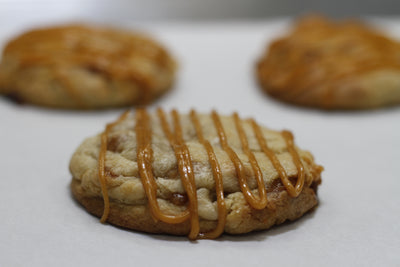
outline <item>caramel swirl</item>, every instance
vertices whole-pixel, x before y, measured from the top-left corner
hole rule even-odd
[[[180,177],[188,199],[187,209],[178,214],[167,214],[160,210],[157,199],[157,184],[153,175],[152,164],[153,159],[151,119],[145,109],[137,109],[136,114],[136,123],[134,130],[136,134],[137,150],[137,160],[139,173],[148,202],[152,216],[156,219],[169,224],[179,224],[190,220],[190,231],[188,235],[190,239],[203,238],[216,238],[224,232],[227,216],[227,211],[224,194],[222,171],[212,145],[204,136],[198,116],[194,109],[190,113],[190,119],[194,127],[197,139],[207,152],[208,159],[212,170],[215,183],[215,190],[217,199],[218,221],[214,230],[204,233],[200,232],[200,222],[198,211],[197,190],[190,152],[184,140],[179,114],[176,110],[172,110],[171,115],[173,130],[171,130],[164,111],[159,108],[157,113],[162,129],[174,152],[177,162]],[[275,208],[268,200],[262,172],[255,156],[249,147],[248,140],[239,116],[234,112],[233,118],[241,144],[243,150],[249,160],[258,186],[258,197],[253,193],[247,182],[247,177],[243,163],[233,149],[229,146],[227,136],[217,112],[213,111],[211,117],[217,132],[222,149],[227,153],[235,168],[242,193],[250,206],[255,209]],[[283,130],[281,134],[287,146],[287,150],[291,155],[298,172],[298,178],[295,186],[292,185],[285,171],[274,152],[269,148],[260,128],[254,120],[250,120],[256,138],[261,149],[268,157],[277,171],[282,182],[290,196],[295,197],[301,193],[304,183],[305,176],[303,164],[294,146],[292,133]],[[105,170],[105,158],[107,150],[108,135],[115,125],[126,119],[128,112],[126,112],[115,122],[107,125],[101,136],[101,147],[99,157],[99,176],[104,202],[104,210],[101,222],[106,221],[110,211],[109,199],[107,189],[107,178]]]

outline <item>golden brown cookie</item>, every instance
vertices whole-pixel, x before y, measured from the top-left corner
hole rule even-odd
[[[158,43],[140,34],[120,30],[79,25],[69,25],[57,27],[33,30],[25,33],[8,43],[3,52],[3,56],[0,65],[0,93],[7,95],[19,101],[48,107],[74,109],[95,109],[142,104],[147,104],[168,90],[172,85],[175,74],[175,63],[167,51]]]
[[[144,232],[180,235],[188,235],[190,239],[203,238],[215,238],[224,233],[239,234],[268,228],[274,225],[298,218],[318,204],[316,190],[321,181],[320,174],[323,168],[315,163],[312,155],[294,145],[292,133],[286,131],[278,132],[260,126],[252,119],[243,120],[236,114],[229,116],[221,116],[214,112],[210,114],[197,114],[194,110],[189,114],[182,115],[175,111],[167,113],[160,109],[154,114],[142,109],[135,112],[127,111],[116,121],[108,125],[103,133],[85,140],[75,152],[70,162],[70,168],[73,178],[71,184],[72,191],[77,200],[91,213],[102,217],[102,222],[106,221],[116,225]]]
[[[322,17],[310,16],[299,20],[290,34],[273,42],[259,61],[257,65],[257,73],[260,84],[268,94],[280,100],[298,105],[327,109],[364,109],[395,105],[400,103],[400,44],[366,25],[356,21],[349,21],[335,22]]]

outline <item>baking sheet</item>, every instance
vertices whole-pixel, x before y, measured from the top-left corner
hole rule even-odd
[[[319,192],[320,205],[315,211],[294,222],[285,224],[266,231],[240,236],[224,236],[217,240],[202,240],[191,242],[185,237],[176,237],[138,233],[99,223],[99,219],[90,215],[72,199],[69,189],[70,175],[68,169],[69,160],[73,152],[84,138],[102,131],[106,123],[116,119],[123,109],[99,112],[71,112],[16,105],[0,98],[0,164],[1,168],[0,191],[0,266],[128,266],[204,266],[208,263],[212,266],[273,266],[399,266],[400,262],[400,108],[394,108],[361,112],[325,112],[288,106],[271,99],[260,91],[254,79],[254,63],[268,42],[286,29],[287,20],[258,21],[153,24],[140,26],[166,44],[179,61],[180,68],[175,89],[150,107],[176,108],[183,112],[193,108],[206,113],[215,108],[222,114],[229,114],[237,110],[242,117],[254,117],[261,124],[277,130],[288,129],[294,132],[297,144],[313,153],[317,162],[325,167]],[[400,19],[374,20],[394,36],[400,38]],[[0,40],[2,44],[14,33],[20,30],[2,26]]]

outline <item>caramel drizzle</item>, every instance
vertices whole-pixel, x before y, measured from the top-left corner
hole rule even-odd
[[[198,140],[206,150],[215,180],[218,211],[218,221],[215,229],[206,233],[200,233],[200,225],[198,213],[197,192],[192,164],[189,150],[184,140],[178,112],[173,109],[171,113],[174,127],[174,133],[172,133],[163,110],[159,108],[157,112],[164,133],[174,151],[182,183],[189,200],[188,209],[176,215],[169,215],[162,212],[159,207],[157,200],[157,185],[152,170],[153,152],[151,146],[151,138],[152,134],[149,115],[145,109],[138,109],[136,115],[136,121],[135,129],[137,145],[137,158],[139,173],[149,204],[150,211],[154,218],[166,223],[175,224],[182,223],[190,219],[191,229],[189,235],[189,239],[204,238],[216,238],[223,233],[226,221],[227,210],[224,195],[222,172],[213,148],[209,141],[204,138],[201,126],[196,112],[192,110],[190,114],[190,118],[194,126]],[[246,200],[254,209],[275,208],[268,200],[262,173],[254,154],[249,147],[247,138],[238,115],[234,112],[233,117],[243,150],[248,157],[258,184],[258,198],[253,194],[248,185],[244,165],[233,149],[229,146],[226,135],[218,114],[214,110],[211,115],[216,128],[221,146],[228,155],[235,166],[241,190]],[[291,184],[285,171],[275,154],[268,146],[259,126],[254,120],[250,120],[255,135],[261,148],[270,160],[277,171],[283,184],[291,197],[295,197],[300,194],[304,184],[304,169],[299,156],[294,146],[292,134],[286,130],[281,133],[287,145],[288,150],[292,157],[298,171],[298,177],[295,187]],[[116,122],[107,125],[101,136],[101,148],[99,156],[99,176],[104,202],[104,209],[101,223],[106,221],[110,211],[109,199],[107,189],[107,180],[105,169],[105,159],[108,135],[112,128],[126,118],[130,111],[126,111]]]
[[[233,116],[235,123],[240,139],[243,150],[247,156],[254,172],[258,187],[259,198],[257,199],[251,191],[247,192],[243,192],[245,196],[249,196],[246,199],[253,208],[258,209],[263,209],[269,204],[268,202],[266,188],[264,182],[263,176],[257,161],[253,152],[249,148],[248,141],[239,117],[237,113],[234,113]],[[269,208],[272,209],[276,209],[270,203]],[[247,191],[248,186],[241,188]],[[243,180],[246,182],[246,179]]]
[[[293,137],[291,133],[287,131],[283,131],[282,134],[283,138],[284,138],[288,148],[288,150],[294,160],[296,167],[298,171],[298,178],[295,187],[291,183],[285,170],[278,159],[274,152],[269,148],[258,124],[252,119],[251,122],[253,129],[259,144],[264,153],[270,160],[277,171],[281,180],[287,191],[291,197],[297,197],[301,193],[304,183],[304,168],[294,147],[293,142]]]
[[[228,155],[235,167],[236,172],[238,177],[240,187],[243,194],[247,202],[253,207],[257,209],[261,209],[266,207],[267,203],[265,186],[262,177],[258,176],[260,174],[256,172],[258,187],[259,185],[259,192],[260,196],[259,200],[257,200],[248,185],[247,180],[247,176],[245,172],[245,168],[242,162],[234,150],[229,146],[226,135],[221,122],[217,113],[214,110],[211,115],[219,137],[220,143],[223,149]],[[257,171],[258,163],[257,165],[253,163],[252,165],[253,169]],[[242,141],[242,145],[244,149],[247,144],[247,140],[244,144]],[[244,152],[250,152],[249,151]]]
[[[208,140],[204,139],[201,127],[196,113],[193,109],[190,114],[190,117],[195,128],[197,137],[206,150],[208,155],[209,161],[213,172],[213,176],[215,181],[216,191],[218,210],[218,222],[216,227],[213,231],[206,233],[200,233],[198,237],[212,239],[219,237],[223,233],[226,221],[226,214],[227,214],[225,201],[224,198],[223,182],[221,169],[214,151],[211,145]]]
[[[105,131],[101,135],[101,143],[98,163],[99,177],[104,204],[103,214],[100,220],[102,223],[106,222],[109,215],[110,210],[110,206],[108,193],[107,186],[107,178],[105,164],[105,157],[106,157],[108,137],[109,133],[114,126],[126,119],[129,113],[129,109],[121,115],[116,121],[107,125]]]
[[[157,185],[155,180],[153,176],[152,168],[153,152],[151,146],[151,128],[149,124],[150,119],[145,109],[137,109],[137,122],[135,128],[137,144],[137,159],[139,172],[140,176],[146,195],[148,199],[150,209],[153,216],[155,218],[166,223],[174,224],[181,223],[189,219],[190,215],[189,209],[178,215],[168,215],[163,213],[160,209],[157,200]]]
[[[286,142],[287,148],[292,157],[298,172],[297,182],[296,183],[295,187],[296,193],[295,197],[297,197],[301,192],[304,185],[305,179],[305,174],[304,167],[296,150],[294,147],[294,141],[293,143],[294,138],[292,133],[288,131],[285,130],[281,132],[281,133]]]
[[[160,119],[163,130],[171,145],[174,150],[175,154],[178,164],[179,171],[182,183],[188,196],[189,201],[189,205],[191,228],[189,235],[188,235],[190,239],[196,239],[199,233],[199,219],[198,214],[197,193],[194,176],[192,164],[189,151],[183,139],[181,125],[180,126],[179,116],[176,110],[172,110],[171,114],[173,119],[174,129],[175,135],[172,134],[170,130],[163,110],[159,108],[157,112]]]

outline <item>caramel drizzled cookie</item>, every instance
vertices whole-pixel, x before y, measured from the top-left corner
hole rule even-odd
[[[290,34],[272,42],[258,63],[256,68],[258,79],[263,89],[270,95],[280,100],[294,104],[299,105],[324,109],[364,109],[395,105],[400,103],[400,44],[374,29],[358,21],[347,21],[335,22],[319,16],[308,16],[298,21]]]
[[[194,110],[187,114],[180,114],[175,110],[169,113],[159,109],[154,114],[142,109],[134,111],[127,111],[116,121],[107,125],[103,133],[85,140],[75,152],[70,162],[70,170],[73,176],[71,187],[74,196],[89,212],[101,217],[101,221],[136,230],[152,233],[164,233],[176,235],[188,235],[190,239],[205,238],[216,238],[223,233],[238,234],[269,228],[288,220],[295,220],[317,205],[317,188],[321,181],[320,174],[323,168],[315,163],[312,154],[295,146],[292,134],[288,131],[277,132],[260,126],[252,119],[241,119],[236,113],[231,116],[220,116],[216,111],[209,114],[197,114]]]
[[[33,30],[25,33],[8,43],[5,48],[0,66],[0,92],[21,102],[56,108],[77,109],[96,109],[149,103],[169,89],[173,82],[175,74],[175,65],[174,61],[167,51],[158,43],[140,34],[120,30],[79,25],[69,25],[57,27]]]

